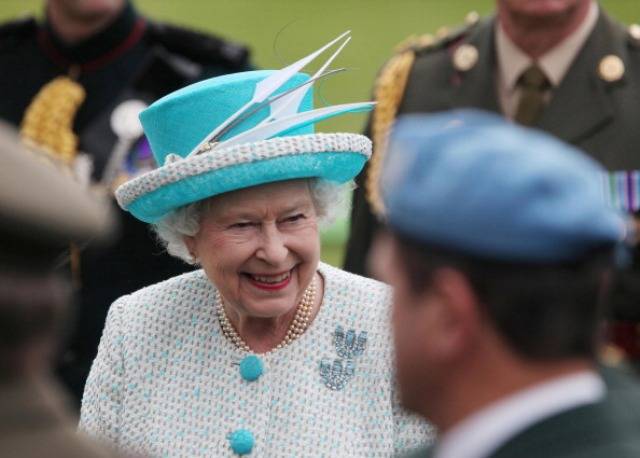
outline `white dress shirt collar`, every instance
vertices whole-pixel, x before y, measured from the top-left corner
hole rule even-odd
[[[532,387],[494,403],[466,418],[442,437],[436,447],[434,458],[485,458],[513,437],[542,420],[583,405],[597,403],[605,397],[606,389],[603,380],[595,373],[588,370],[579,373],[561,377]]]
[[[580,26],[569,36],[538,59],[537,63],[544,72],[553,87],[557,87],[564,77],[570,66],[595,26],[599,15],[599,9],[596,1],[592,1],[587,16]],[[496,27],[496,50],[500,77],[506,89],[510,91],[515,90],[517,81],[521,75],[534,61],[518,47],[507,35],[499,21]]]

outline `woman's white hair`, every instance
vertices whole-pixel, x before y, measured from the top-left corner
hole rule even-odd
[[[197,264],[197,260],[191,255],[184,240],[185,236],[194,236],[199,232],[201,219],[209,204],[209,200],[205,199],[179,208],[172,212],[156,223],[152,227],[159,241],[170,255],[181,259],[189,264]],[[345,206],[348,195],[348,191],[354,188],[353,181],[343,184],[320,179],[308,179],[307,181],[315,209],[322,227],[330,225],[335,219],[339,210]]]

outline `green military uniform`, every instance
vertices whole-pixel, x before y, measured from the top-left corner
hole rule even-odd
[[[377,117],[382,117],[380,130],[385,130],[396,115],[418,112],[435,112],[455,108],[472,107],[500,113],[496,84],[495,17],[479,20],[471,16],[468,26],[437,41],[427,37],[411,41],[400,50],[381,72],[376,87],[376,94],[379,104],[369,123],[369,129],[374,141],[374,154],[366,172],[360,175],[359,187],[354,196],[351,230],[344,269],[361,274],[367,273],[365,263],[373,235],[378,225],[371,208],[378,199],[375,195],[376,176],[383,161],[379,156],[385,133],[376,132]],[[624,28],[601,11],[596,25],[535,125],[586,151],[611,171],[640,170],[640,130],[636,127],[640,114],[640,26]],[[638,210],[638,204],[634,203],[632,210]]]
[[[533,425],[510,439],[489,456],[482,458],[538,458],[542,456],[546,458],[628,458],[640,456],[640,390],[635,381],[614,370],[604,370],[603,377],[607,386],[607,394],[604,400],[595,404],[582,406],[547,418]],[[434,456],[434,447],[415,451],[405,458],[424,458]]]
[[[115,179],[105,179],[107,165],[115,154],[120,138],[114,128],[114,118],[119,108],[148,104],[166,94],[202,78],[247,70],[249,66],[247,48],[216,37],[149,20],[143,17],[128,3],[123,11],[105,30],[77,44],[67,45],[56,33],[47,20],[38,23],[33,17],[0,25],[0,118],[24,129],[27,107],[32,107],[45,85],[67,75],[81,86],[86,94],[73,118],[72,130],[78,141],[78,149],[90,158],[93,166],[91,176],[92,182],[113,188],[122,181],[155,167],[148,143],[140,134],[132,140],[116,170]],[[77,326],[72,334],[70,344],[60,364],[60,374],[78,402],[82,395],[84,383],[94,357],[109,306],[118,297],[188,270],[189,266],[163,253],[146,226],[125,213],[119,211],[121,233],[116,243],[107,249],[90,248],[81,252],[79,269],[80,283]],[[69,97],[63,95],[54,103],[66,108],[69,103]],[[124,113],[124,118],[135,118],[136,113]],[[43,116],[45,124],[52,116]]]
[[[375,89],[378,105],[370,120],[368,129],[374,142],[374,154],[364,173],[359,176],[358,188],[354,193],[351,228],[345,260],[345,269],[358,274],[367,274],[366,259],[378,222],[372,207],[380,207],[377,184],[384,158],[386,134],[395,117],[406,113],[442,111],[455,108],[470,107],[496,112],[501,112],[497,89],[496,74],[495,16],[481,20],[471,13],[466,26],[439,39],[427,36],[407,41],[381,71]],[[636,214],[640,209],[640,132],[637,126],[640,115],[640,25],[624,27],[611,19],[601,10],[594,28],[534,125],[584,150],[611,172],[608,183],[614,204]],[[613,328],[612,340],[625,350],[630,359],[640,361],[640,309],[637,305],[640,265],[639,256],[636,252],[633,270],[618,277],[615,292],[613,318],[619,322]]]

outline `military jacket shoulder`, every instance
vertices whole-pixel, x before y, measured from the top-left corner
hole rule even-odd
[[[396,54],[400,54],[409,51],[415,54],[416,56],[427,55],[440,51],[444,51],[462,41],[482,22],[477,12],[469,12],[465,20],[465,23],[459,26],[451,28],[444,26],[439,29],[433,34],[428,33],[419,36],[413,35],[408,37],[396,46]]]
[[[8,49],[35,35],[38,27],[37,22],[34,17],[29,16],[13,20],[0,24],[0,52]]]
[[[221,38],[214,35],[160,22],[148,21],[148,37],[150,41],[163,47],[169,52],[186,58],[199,64],[206,65],[224,66],[233,69],[247,69],[249,58],[249,51],[247,47]]]
[[[392,97],[397,109],[403,112],[402,102],[406,97],[405,91],[410,89],[414,86],[421,92],[429,88],[449,86],[450,72],[441,70],[459,66],[473,66],[477,60],[477,50],[462,46],[462,53],[457,50],[462,45],[474,34],[477,29],[491,26],[491,19],[481,21],[478,13],[468,13],[465,24],[450,30],[444,27],[437,31],[434,36],[430,34],[409,37],[397,46],[395,54],[388,60],[379,73],[376,83],[376,88],[383,88],[387,86],[396,88]],[[387,96],[388,92],[383,90],[376,93],[383,97]],[[403,84],[396,84],[399,80]]]
[[[426,100],[438,109],[446,109],[449,101],[446,91],[433,90],[449,86],[450,72],[440,70],[450,68],[454,59],[460,60],[455,51],[458,45],[471,35],[481,22],[478,13],[469,13],[466,24],[451,31],[445,28],[440,29],[435,36],[427,35],[409,38],[396,47],[396,52],[381,69],[375,83],[374,96],[377,103],[369,128],[374,145],[375,153],[369,163],[366,176],[365,186],[367,198],[376,213],[381,213],[383,209],[377,183],[381,172],[387,136],[395,118],[402,113],[421,111],[436,111],[423,109]],[[468,48],[462,57],[467,60],[464,64],[475,64],[474,58],[477,62],[477,50]]]
[[[636,50],[640,51],[640,24],[634,23],[629,26],[627,30],[628,39],[631,47],[635,48]]]
[[[444,67],[473,65],[477,56],[472,55],[473,50],[468,49],[461,53],[456,53],[459,47],[465,43],[479,28],[491,27],[492,21],[491,17],[482,21],[477,13],[473,12],[468,14],[464,24],[451,29],[443,27],[434,34],[427,34],[419,36],[411,36],[396,46],[395,53],[382,68],[379,74],[379,80],[388,79],[388,72],[396,73],[400,71],[407,74],[408,84],[416,77],[421,80],[425,77],[443,77],[447,74],[436,70]],[[398,61],[402,61],[402,65],[398,68]]]

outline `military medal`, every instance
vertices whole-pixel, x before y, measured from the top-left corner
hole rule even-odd
[[[614,207],[630,213],[636,212],[640,210],[640,171],[633,170],[623,171],[609,172],[604,175],[603,186],[605,194],[608,200]]]
[[[100,182],[107,187],[117,186],[121,180],[117,179],[127,154],[130,150],[134,143],[143,133],[143,129],[138,117],[140,113],[147,107],[146,103],[140,100],[132,99],[123,102],[114,109],[111,116],[110,122],[112,130],[117,135],[117,140],[110,155]]]

